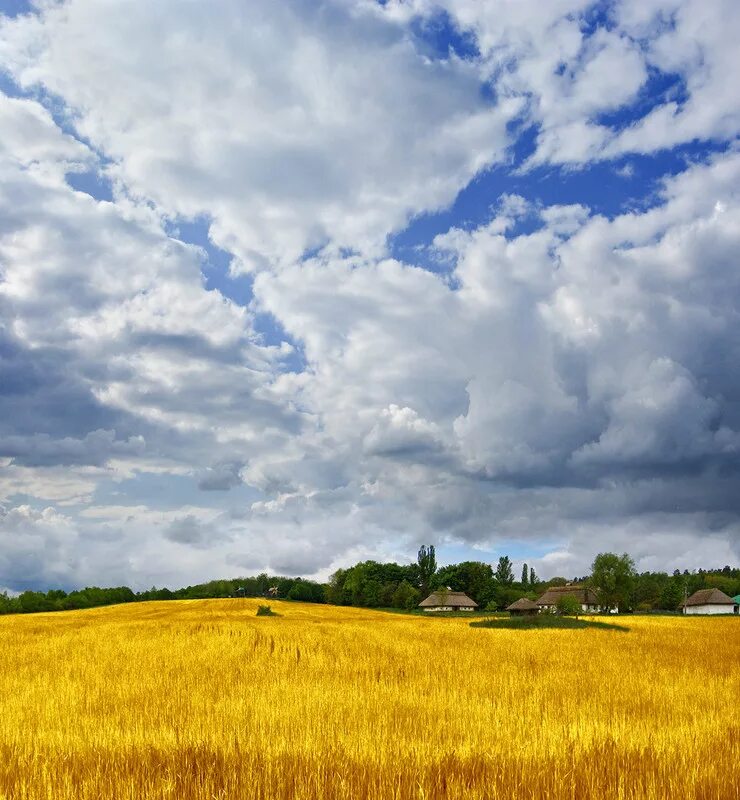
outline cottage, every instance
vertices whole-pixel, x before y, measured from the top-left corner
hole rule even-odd
[[[585,612],[597,613],[600,609],[596,593],[593,589],[577,586],[566,586],[564,587],[553,587],[547,590],[536,602],[537,606],[544,611],[555,611],[557,608],[557,603],[560,598],[566,595],[574,596],[581,605],[582,610]],[[609,609],[613,614],[617,609]]]
[[[526,598],[521,598],[505,608],[512,615],[518,616],[529,615],[535,615],[539,613],[540,607],[534,602]]]
[[[431,594],[418,605],[427,612],[440,611],[472,611],[479,606],[477,603],[462,592],[458,592],[449,590],[439,590]]]
[[[680,606],[684,614],[701,615],[710,615],[738,613],[738,605],[733,598],[730,597],[719,589],[714,588],[699,590],[694,593],[684,602]]]

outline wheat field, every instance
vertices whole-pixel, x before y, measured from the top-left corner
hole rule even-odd
[[[238,600],[143,603],[77,612],[0,618],[0,797],[53,800],[312,798],[570,798],[734,798],[740,796],[740,620],[736,618],[634,618],[627,621],[631,631],[577,630],[508,631],[470,628],[467,619],[425,618],[327,606],[273,603],[281,617],[255,617],[258,600]]]

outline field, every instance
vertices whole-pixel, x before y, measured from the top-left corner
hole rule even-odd
[[[258,600],[218,600],[136,604],[77,612],[0,618],[0,797],[33,800],[203,799],[438,798],[600,798],[735,798],[740,794],[740,618],[628,618],[629,632],[602,630],[504,630],[471,628],[467,619],[439,619],[289,603],[272,603],[280,617],[255,617]]]

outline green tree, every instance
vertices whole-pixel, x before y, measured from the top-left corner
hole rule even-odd
[[[634,560],[627,554],[617,555],[613,553],[601,553],[593,560],[591,582],[596,590],[599,603],[603,609],[608,609],[616,606],[621,611],[631,606],[636,574]]]
[[[556,606],[558,614],[565,616],[579,616],[582,610],[581,604],[576,597],[571,594],[563,594],[557,601]]]
[[[521,583],[526,586],[529,582],[529,570],[526,561],[523,565],[521,579]]]
[[[420,601],[421,597],[419,590],[412,586],[408,581],[404,580],[399,584],[394,593],[392,599],[392,607],[410,610],[416,607]]]
[[[419,587],[424,597],[428,596],[432,581],[437,571],[437,564],[436,560],[435,549],[433,545],[426,546],[422,545],[419,549],[417,559],[419,579]]]
[[[538,581],[538,578],[535,571],[534,567],[530,567],[530,572],[529,581],[530,585],[534,586]]]
[[[674,611],[677,610],[684,597],[684,583],[682,578],[674,576],[667,582],[662,591],[659,598],[658,605],[661,609]]]
[[[494,576],[495,579],[500,585],[507,586],[513,583],[514,577],[512,566],[512,563],[508,556],[503,556],[499,558],[496,570]]]
[[[437,572],[434,582],[434,587],[447,586],[456,591],[462,591],[482,606],[492,598],[495,587],[493,580],[493,571],[490,565],[483,562],[467,561],[462,563],[441,567]]]

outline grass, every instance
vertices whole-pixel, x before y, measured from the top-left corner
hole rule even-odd
[[[469,627],[480,628],[511,629],[520,630],[561,629],[567,630],[593,628],[603,630],[629,631],[628,626],[581,617],[560,616],[552,614],[540,614],[531,616],[512,616],[508,618],[489,619],[471,622]]]
[[[259,599],[144,602],[89,610],[0,618],[0,799],[5,800],[311,800],[360,797],[369,800],[499,800],[646,799],[719,800],[740,796],[740,720],[740,620],[736,618],[631,617],[628,637],[595,627],[583,634],[551,627],[529,636],[511,627],[472,631],[469,619],[419,617],[348,608],[273,601],[280,618],[255,617]]]

